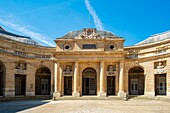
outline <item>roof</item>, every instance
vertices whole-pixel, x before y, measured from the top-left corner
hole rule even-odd
[[[25,38],[32,39],[29,37],[23,36],[11,33],[5,30],[0,26],[0,33],[3,34],[11,36],[14,36],[20,38]]]
[[[168,32],[165,32],[153,35],[143,41],[140,42],[134,45],[141,45],[148,44],[152,43],[157,42],[168,39],[170,38],[170,31],[166,31]]]
[[[84,29],[82,30],[71,31],[65,34],[65,35],[61,37],[59,38],[69,39],[73,39],[78,36],[82,34]],[[97,30],[95,29],[96,34],[100,35],[102,37],[114,37],[115,36],[112,32],[101,30]],[[88,29],[92,30],[95,28],[89,28]]]
[[[18,35],[7,31],[0,26],[0,35],[6,38],[17,41],[25,43],[34,45],[38,45],[39,44],[30,38],[30,37]]]

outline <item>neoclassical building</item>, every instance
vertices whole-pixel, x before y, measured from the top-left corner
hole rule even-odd
[[[61,37],[55,39],[56,47],[49,47],[41,46],[30,38],[11,33],[0,27],[0,98],[4,98],[22,96],[44,96],[48,95],[53,97],[55,99],[66,96],[78,97],[92,95],[100,97],[115,96],[123,97],[126,95],[143,95],[149,97],[153,97],[160,95],[170,97],[170,31],[154,35],[139,43],[133,46],[129,46],[125,47],[124,44],[125,39],[114,34],[108,31],[98,30],[94,28],[88,28],[76,31],[72,31]]]

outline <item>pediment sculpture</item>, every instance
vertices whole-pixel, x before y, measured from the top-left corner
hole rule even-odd
[[[82,33],[79,34],[78,37],[75,38],[80,39],[102,39],[102,38],[96,31],[96,29],[88,28],[90,29],[84,29],[83,28]]]

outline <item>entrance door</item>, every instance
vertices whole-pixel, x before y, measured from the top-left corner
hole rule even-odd
[[[64,77],[64,95],[71,95],[72,93],[72,77]]]
[[[41,94],[44,95],[48,95],[49,91],[49,79],[41,79]]]
[[[96,79],[94,78],[83,78],[83,94],[86,95],[96,95]]]
[[[138,78],[131,78],[130,81],[130,94],[133,95],[138,95]]]
[[[155,82],[156,90],[155,93],[156,91],[156,95],[166,95],[166,75],[164,74],[162,75],[155,75]]]
[[[96,93],[96,87],[95,82],[95,78],[89,78],[89,95],[95,95]]]
[[[107,95],[115,95],[115,76],[107,76]]]
[[[164,76],[165,77],[160,77],[159,80],[159,86],[160,86],[159,90],[159,94],[162,95],[166,95],[166,77]]]
[[[82,84],[82,94],[85,95],[96,95],[97,89],[97,82],[96,78],[97,76],[96,71],[92,68],[87,68],[85,69],[84,69],[83,73],[83,77],[82,81],[83,79]]]
[[[25,95],[26,79],[26,75],[15,75],[15,95]]]

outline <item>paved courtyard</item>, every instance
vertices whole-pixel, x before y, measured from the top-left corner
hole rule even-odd
[[[0,102],[0,113],[12,113],[16,112],[21,113],[170,113],[170,101],[160,100],[140,99],[130,99],[129,101],[117,100],[61,100],[57,101],[45,100],[34,100],[20,101],[16,101]]]

